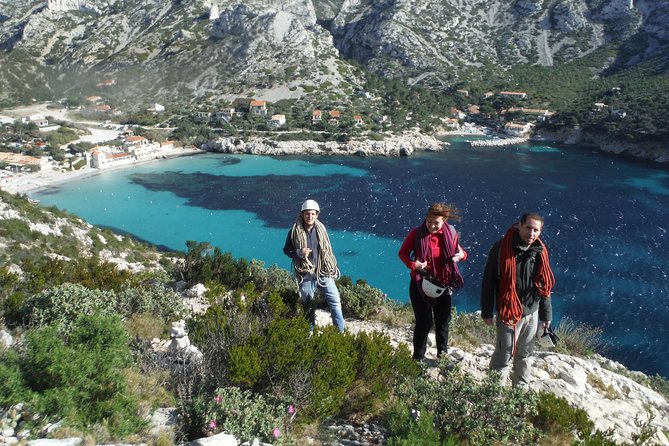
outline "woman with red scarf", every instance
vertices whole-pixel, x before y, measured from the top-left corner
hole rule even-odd
[[[428,335],[434,322],[436,334],[437,357],[447,351],[452,305],[452,294],[463,286],[463,280],[456,263],[467,258],[467,254],[459,244],[457,233],[452,225],[448,224],[448,219],[459,219],[458,210],[453,206],[442,203],[435,203],[428,209],[426,217],[423,223],[409,232],[399,251],[399,257],[410,270],[411,279],[409,287],[409,295],[416,322],[413,337],[413,359],[424,360]]]

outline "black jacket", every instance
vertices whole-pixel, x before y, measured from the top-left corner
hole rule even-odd
[[[539,321],[547,322],[552,320],[552,308],[551,299],[540,297],[534,283],[534,279],[543,249],[538,240],[525,250],[521,249],[519,236],[514,235],[513,246],[516,257],[516,290],[521,302],[524,316],[539,311]],[[499,295],[500,272],[499,261],[499,252],[501,244],[501,239],[493,245],[488,256],[483,277],[481,291],[481,314],[482,318],[488,319],[493,317],[493,311],[496,307],[497,296]]]

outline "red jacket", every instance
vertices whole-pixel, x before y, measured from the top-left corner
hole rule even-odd
[[[436,233],[430,235],[430,245],[436,265],[428,264],[426,268],[427,272],[444,282],[447,282],[445,264],[446,266],[445,250],[443,238],[443,227]],[[416,236],[419,226],[411,230],[405,239],[401,246],[398,254],[403,263],[411,270],[411,279],[415,281],[418,274],[415,269],[415,256]],[[454,238],[453,243],[464,255],[461,261],[466,260],[467,256],[466,252],[459,244],[457,232],[453,229]]]

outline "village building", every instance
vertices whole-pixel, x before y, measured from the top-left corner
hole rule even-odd
[[[45,127],[49,126],[49,123],[47,118],[42,114],[37,113],[39,114],[33,114],[26,117],[21,118],[21,122],[25,124],[27,124],[31,123],[36,125],[39,127]]]
[[[329,116],[328,124],[336,126],[340,124],[339,123],[341,119],[341,112],[338,110],[331,110],[328,112]]]
[[[123,145],[123,150],[136,158],[134,159],[140,160],[150,158],[154,158],[158,156],[158,152],[160,149],[159,145],[142,136],[128,136]]]
[[[36,166],[43,171],[52,169],[52,165],[48,158],[49,157],[36,157],[7,152],[0,152],[0,162],[6,163],[11,171],[18,172],[28,169],[32,166]]]
[[[357,127],[363,126],[364,125],[364,121],[361,115],[354,115],[353,117],[354,125]]]
[[[173,150],[176,146],[176,141],[170,140],[166,140],[161,143],[160,144],[160,148],[163,150]]]
[[[604,103],[598,102],[593,104],[593,111],[598,112],[602,112],[604,109],[608,108],[608,105]]]
[[[108,146],[95,146],[89,150],[91,167],[100,169],[104,169],[124,165],[132,164],[134,160],[133,156],[118,147]]]
[[[272,116],[268,123],[270,127],[274,127],[277,128],[282,126],[286,124],[286,118],[284,114],[274,114],[276,115],[272,115]]]
[[[532,125],[531,123],[525,123],[507,122],[504,127],[504,131],[508,134],[514,136],[528,136],[531,131]]]
[[[268,111],[267,109],[266,102],[264,101],[256,100],[252,100],[249,105],[249,112],[253,115],[267,115]]]
[[[556,113],[546,109],[538,109],[519,107],[510,107],[507,111],[507,113],[521,113],[536,116],[537,121],[545,121]]]
[[[111,106],[107,105],[98,105],[94,107],[94,111],[98,113],[105,113],[111,111]]]
[[[459,119],[463,119],[466,118],[466,114],[462,111],[454,107],[450,109],[450,114],[451,116]]]
[[[445,128],[451,131],[456,131],[460,129],[460,124],[459,119],[455,118],[451,118],[447,117],[442,119]]]
[[[235,111],[235,108],[224,108],[217,112],[216,114],[216,118],[226,120],[224,121],[230,122],[234,116],[238,116],[237,115]]]
[[[165,111],[165,107],[162,105],[158,103],[152,103],[148,109],[148,111],[154,112],[155,113],[159,113]]]
[[[315,125],[321,122],[322,118],[322,111],[320,110],[313,110],[312,114],[312,118],[311,120],[313,125]]]
[[[522,100],[526,99],[528,95],[527,94],[526,92],[510,91],[500,91],[499,96],[505,97],[509,97],[518,99]]]

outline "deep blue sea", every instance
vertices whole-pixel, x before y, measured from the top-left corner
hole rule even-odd
[[[470,259],[461,264],[466,287],[453,300],[459,312],[479,309],[480,280],[489,248],[524,211],[537,211],[547,218],[542,236],[549,249],[556,280],[553,296],[554,323],[565,317],[602,329],[609,347],[605,354],[633,369],[669,378],[669,306],[669,170],[665,167],[610,156],[577,147],[558,147],[532,144],[503,148],[471,148],[460,139],[451,139],[452,147],[442,153],[421,153],[409,158],[353,157],[268,157],[210,154],[166,160],[104,173],[33,194],[33,198],[76,214],[94,224],[130,233],[154,244],[184,251],[186,240],[206,241],[238,257],[254,258],[289,269],[289,259],[281,253],[285,237],[304,199],[311,198],[321,203],[320,219],[329,229],[342,274],[364,279],[398,301],[407,301],[408,273],[396,254],[407,231],[421,223],[428,205],[439,200],[456,204],[461,211],[462,220],[454,223]]]

